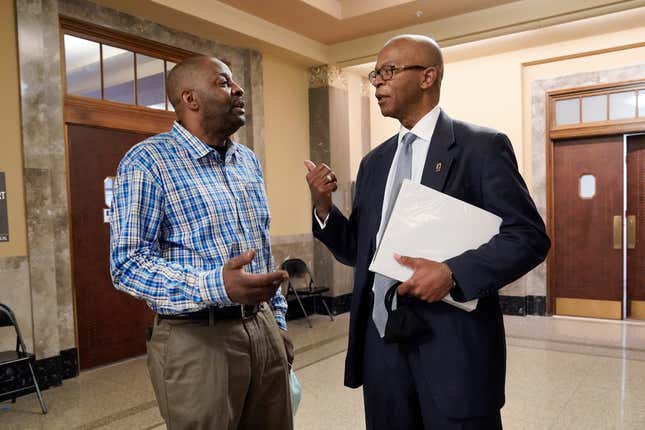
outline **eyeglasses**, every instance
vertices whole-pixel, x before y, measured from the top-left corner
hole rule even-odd
[[[424,69],[434,66],[411,65],[399,66],[390,65],[382,67],[381,69],[371,71],[368,75],[368,78],[371,84],[373,85],[378,75],[383,81],[387,81],[392,79],[395,74],[402,71],[410,69]]]

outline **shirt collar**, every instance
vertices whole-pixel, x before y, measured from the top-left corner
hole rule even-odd
[[[438,104],[416,123],[411,130],[407,129],[405,126],[401,125],[398,139],[399,143],[401,142],[406,133],[411,132],[421,139],[430,142],[436,126],[441,109]]]
[[[187,150],[194,159],[199,159],[215,151],[212,147],[208,146],[182,126],[179,122],[175,121],[171,131],[178,143]],[[227,153],[227,159],[236,152],[236,143],[231,140],[230,143],[230,147]]]

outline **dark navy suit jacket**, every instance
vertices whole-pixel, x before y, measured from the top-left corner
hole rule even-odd
[[[469,313],[442,302],[431,303],[417,302],[431,327],[431,336],[419,344],[419,350],[426,367],[427,381],[439,408],[448,416],[464,418],[494,414],[504,405],[505,368],[506,358],[504,327],[497,291],[526,273],[545,259],[550,243],[542,220],[517,169],[517,163],[509,140],[504,134],[452,119],[442,111],[433,134],[420,183],[499,215],[503,220],[498,234],[486,244],[445,261],[452,270],[458,286],[453,296],[459,300],[480,299],[476,310]],[[360,164],[351,215],[348,219],[334,206],[324,229],[313,219],[313,235],[323,242],[340,262],[356,268],[351,308],[349,340],[345,371],[345,386],[356,388],[363,384],[363,349],[366,326],[371,317],[370,294],[374,275],[368,269],[376,247],[375,239],[380,223],[386,179],[399,142],[395,135],[366,155]]]

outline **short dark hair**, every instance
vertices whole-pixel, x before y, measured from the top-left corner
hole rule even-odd
[[[181,111],[181,93],[191,85],[199,78],[199,74],[203,73],[203,67],[205,63],[215,60],[220,61],[218,59],[206,56],[197,56],[188,58],[174,66],[168,74],[166,81],[166,92],[170,102],[176,111]]]

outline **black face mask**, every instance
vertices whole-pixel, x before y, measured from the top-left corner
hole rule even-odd
[[[409,297],[401,296],[397,297],[397,309],[392,311],[392,304],[394,296],[400,283],[396,283],[387,292],[385,296],[385,304],[388,316],[384,334],[384,340],[388,343],[404,343],[417,342],[426,339],[432,335],[432,330],[429,324],[420,314],[421,309],[417,306],[414,306],[415,299]]]

